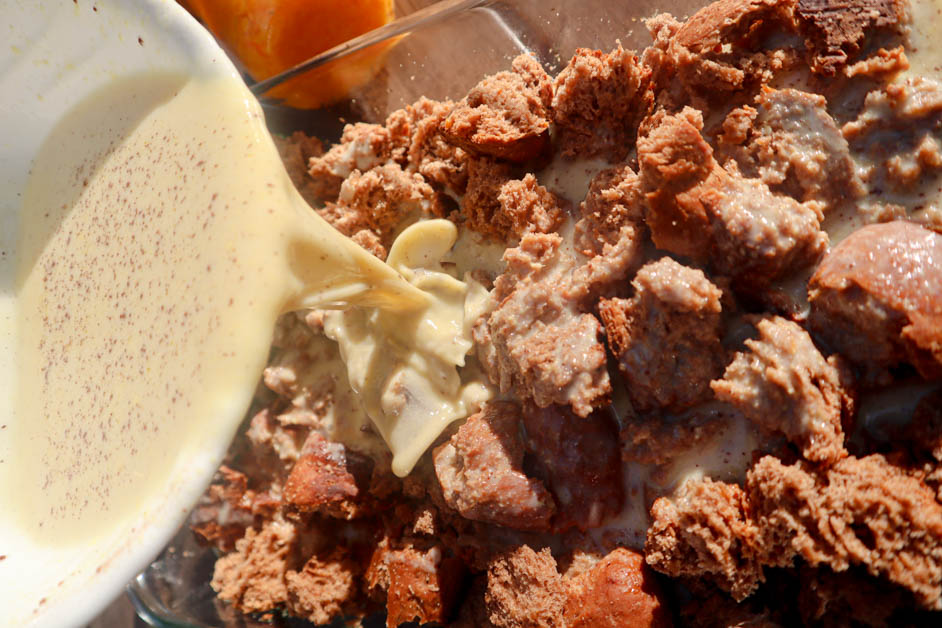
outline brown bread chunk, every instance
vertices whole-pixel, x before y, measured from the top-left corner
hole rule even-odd
[[[811,66],[813,71],[828,76],[834,75],[837,70],[858,54],[868,36],[879,30],[898,30],[903,27],[908,3],[904,0],[850,0],[843,2],[832,2],[828,0],[797,0],[795,11],[800,29],[806,40],[806,45],[811,52]]]
[[[549,111],[552,107],[554,84],[553,78],[547,74],[544,68],[533,54],[525,53],[514,58],[511,64],[512,71],[522,78],[527,88],[534,91],[545,108]]]
[[[561,576],[548,547],[537,552],[526,545],[521,545],[497,556],[489,563],[485,601],[491,624],[498,627],[531,628],[555,627],[584,628],[634,626],[641,628],[666,628],[671,626],[670,614],[667,610],[660,587],[647,567],[641,554],[627,548],[618,548],[586,565],[584,569],[568,570]]]
[[[342,181],[355,171],[366,172],[378,166],[396,164],[411,174],[419,173],[430,183],[455,194],[463,193],[467,178],[465,161],[467,157],[463,150],[444,141],[440,129],[442,121],[455,106],[451,101],[435,101],[423,97],[413,104],[389,114],[384,125],[361,123],[346,125],[341,141],[324,154],[310,157],[308,169],[312,179],[324,186],[333,184],[334,196],[323,195],[324,200],[335,200]]]
[[[246,435],[252,450],[261,466],[260,473],[264,479],[284,480],[297,461],[308,431],[295,425],[283,424],[276,407],[261,409],[251,420]]]
[[[739,601],[750,595],[764,578],[761,561],[762,557],[761,533],[752,515],[752,508],[745,491],[740,486],[704,479],[689,480],[676,492],[673,498],[658,498],[651,507],[652,523],[648,530],[645,551],[647,563],[657,570],[673,577],[685,576],[708,577]]]
[[[721,126],[721,130],[716,139],[720,149],[729,146],[737,146],[745,143],[753,133],[753,125],[758,116],[757,109],[749,105],[745,105],[733,109],[728,113]],[[739,168],[744,169],[741,162]]]
[[[250,613],[264,611],[283,605],[287,601],[288,592],[284,577],[289,567],[289,555],[296,543],[297,531],[291,523],[277,519],[265,523],[260,530],[249,528],[244,537],[236,543],[235,551],[219,559],[216,563],[211,586],[223,600],[229,602],[241,612]]]
[[[254,523],[254,515],[252,505],[255,496],[254,491],[248,491],[248,478],[241,472],[222,465],[208,490],[201,498],[190,518],[190,527],[202,543],[210,544],[224,552],[233,552],[236,543]]]
[[[473,328],[473,337],[478,349],[478,355],[490,379],[504,392],[513,391],[520,399],[530,399],[543,408],[553,403],[571,406],[578,416],[588,416],[593,409],[606,404],[611,390],[606,364],[605,350],[601,342],[601,323],[591,314],[580,311],[580,300],[568,298],[572,260],[560,253],[561,237],[555,234],[527,234],[521,240],[520,245],[505,252],[506,271],[496,279],[493,296],[496,306],[491,313],[479,319]]]
[[[511,179],[510,174],[511,170],[505,163],[489,158],[471,158],[468,164],[469,177],[467,191],[462,200],[460,214],[464,219],[463,226],[485,235],[508,243],[518,240],[527,233],[552,233],[564,219],[563,201],[543,187],[531,173],[520,179]]]
[[[342,183],[336,203],[330,202],[317,209],[318,214],[340,232],[352,238],[359,244],[381,259],[385,259],[388,247],[392,242],[395,226],[408,218],[429,215],[438,215],[442,212],[437,194],[424,180],[420,174],[404,172],[398,164],[393,163],[378,166],[363,173],[355,169]]]
[[[488,566],[485,601],[490,621],[500,628],[554,628],[560,625],[560,619],[566,599],[564,586],[557,570],[556,562],[547,547],[537,553],[527,545],[522,545],[497,557]]]
[[[687,20],[671,39],[668,52],[678,77],[690,95],[696,98],[711,101],[770,79],[774,73],[794,63],[794,53],[787,49],[765,49],[763,39],[771,33],[789,33],[794,31],[793,8],[796,0],[719,0],[702,8]]]
[[[509,223],[509,231],[516,239],[527,233],[552,233],[559,227],[564,217],[560,199],[539,184],[533,174],[528,173],[521,180],[509,180],[501,186],[498,198],[500,205],[500,213],[494,217],[497,221]]]
[[[910,68],[910,64],[903,45],[899,45],[891,49],[879,48],[874,55],[848,66],[844,68],[844,73],[849,79],[858,76],[865,76],[879,78],[883,75],[894,75]]]
[[[540,87],[548,83],[548,77],[542,78],[538,72],[543,70],[531,56],[527,55],[528,60],[519,61],[523,74],[516,71],[503,72],[487,77],[470,90],[465,99],[460,102],[442,122],[441,131],[446,140],[476,155],[483,155],[515,162],[524,162],[536,157],[548,147],[550,115]]]
[[[942,236],[906,220],[867,226],[851,234],[829,253],[817,269],[809,284],[809,297],[811,304],[810,323],[813,329],[842,354],[855,363],[891,366],[904,361],[913,364],[925,378],[942,377]]]
[[[540,481],[526,476],[523,471],[524,444],[521,435],[521,420],[520,407],[513,403],[497,401],[487,403],[481,411],[469,417],[450,440],[436,449],[434,453],[435,469],[446,503],[466,518],[521,529],[548,529],[550,518],[554,511],[553,499]]]
[[[510,166],[491,158],[481,157],[469,159],[467,167],[468,175],[466,192],[461,201],[460,212],[465,221],[464,226],[479,233],[505,240],[511,237],[511,222],[501,214],[500,192],[503,185],[510,180]]]
[[[942,611],[942,506],[927,486],[901,469],[890,464],[879,454],[862,458],[847,457],[825,473],[815,474],[799,464],[788,466],[772,456],[761,459],[748,474],[747,484],[757,523],[762,528],[768,554],[793,552],[812,565],[825,564],[838,571],[854,564],[864,565],[871,574],[881,576],[911,591],[923,607]]]
[[[653,102],[653,94],[650,88],[650,70],[642,64],[633,52],[624,50],[620,44],[608,54],[598,50],[577,49],[572,59],[556,78],[552,110],[559,149],[566,157],[603,157],[614,163],[625,159],[633,144],[639,122],[649,112]]]
[[[415,103],[392,113],[386,118],[386,127],[389,131],[393,147],[390,157],[407,171],[420,174],[437,189],[452,194],[460,194],[464,192],[467,180],[467,154],[460,148],[456,147],[445,140],[441,128],[443,120],[455,108],[452,101],[436,101],[422,97]]]
[[[710,209],[702,196],[704,191],[718,188],[726,176],[714,159],[712,149],[699,132],[703,128],[702,113],[691,108],[686,108],[677,115],[656,114],[645,123],[649,131],[638,136],[638,157],[642,187],[645,192],[647,203],[645,220],[651,231],[652,239],[658,247],[678,254],[701,259],[708,255],[711,243],[710,232]]]
[[[639,178],[628,165],[602,170],[592,179],[585,200],[579,205],[579,217],[574,226],[573,244],[578,253],[586,258],[573,272],[569,295],[581,302],[586,309],[594,308],[601,297],[623,294],[627,287],[627,280],[640,264],[646,231],[643,224],[644,197]]]
[[[285,482],[283,497],[284,504],[291,510],[301,512],[321,512],[338,518],[349,519],[364,515],[369,509],[368,504],[364,503],[373,465],[372,460],[348,450],[341,444],[328,441],[320,433],[312,431],[306,439],[299,458]]]
[[[308,171],[311,178],[332,188],[333,194],[327,196],[324,200],[335,201],[343,180],[355,170],[364,172],[392,160],[392,142],[389,131],[381,124],[357,123],[345,125],[340,142],[331,147],[325,154],[308,157]]]
[[[713,397],[708,383],[721,373],[725,360],[720,340],[722,333],[720,316],[722,292],[708,280],[702,271],[686,267],[670,258],[665,257],[640,268],[632,283],[636,292],[630,300],[620,299],[602,300],[599,305],[599,312],[605,327],[610,349],[617,360],[635,411],[643,413],[659,410],[677,412]]]
[[[857,153],[859,162],[865,166],[862,177],[872,190],[887,187],[900,191],[913,193],[920,190],[935,194],[934,180],[942,167],[942,84],[930,78],[915,77],[892,83],[867,94],[863,109],[856,118],[842,126],[842,133]]]
[[[757,324],[759,338],[744,341],[749,351],[737,353],[721,379],[711,382],[717,398],[735,406],[749,419],[766,430],[783,433],[800,448],[804,457],[814,462],[834,463],[846,455],[841,421],[843,400],[846,396],[840,370],[822,356],[805,330],[795,323],[778,317],[760,320]]]
[[[723,170],[714,158],[712,149],[699,133],[703,125],[701,113],[688,107],[676,115],[655,114],[648,122],[649,132],[638,139],[638,151],[642,183],[648,203],[645,218],[655,244],[660,248],[704,262],[709,262],[717,272],[733,279],[736,287],[752,291],[766,287],[773,281],[811,264],[824,252],[829,238],[820,228],[821,213],[816,204],[801,204],[790,197],[773,194],[761,180],[744,178],[739,172]]]
[[[446,624],[454,612],[465,573],[465,569],[462,562],[454,558],[443,557],[441,547],[436,545],[425,551],[411,547],[387,552],[384,558],[389,580],[387,595],[387,628],[394,628],[403,623],[409,622]]]
[[[628,166],[619,166],[600,171],[591,181],[585,200],[579,206],[579,219],[576,223],[574,239],[576,247],[584,256],[591,257],[605,253],[606,249],[616,246],[622,237],[622,230],[627,226],[639,225],[643,222],[644,210],[644,197],[639,176]]]
[[[775,90],[763,87],[755,109],[746,107],[735,110],[724,124],[725,133],[721,138],[721,144],[745,144],[739,164],[744,173],[761,178],[773,191],[787,194],[800,201],[818,200],[831,208],[863,196],[866,192],[856,170],[847,141],[826,109],[827,104],[823,96],[793,89]],[[745,121],[747,127],[744,131],[735,123]]]
[[[397,164],[381,165],[365,172],[355,171],[343,181],[337,201],[337,210],[343,213],[341,220],[329,220],[341,233],[352,234],[361,229],[368,229],[377,234],[386,246],[390,245],[395,226],[411,215],[439,215],[440,211],[434,191],[419,174],[406,172]]]
[[[300,571],[288,571],[285,575],[287,594],[286,609],[293,615],[304,618],[318,625],[326,624],[345,610],[353,610],[358,594],[357,578],[360,570],[356,562],[350,559],[342,549],[337,549],[327,556],[311,556]]]
[[[668,628],[671,624],[670,614],[662,598],[660,587],[646,565],[642,554],[625,548],[618,548],[610,553],[592,568],[567,582],[567,596],[564,608],[564,621],[559,624],[571,628],[620,628],[626,626],[634,626],[640,628]]]
[[[714,250],[710,262],[715,271],[734,280],[734,287],[746,293],[766,288],[770,283],[813,265],[826,250],[829,236],[819,227],[822,217],[819,207],[813,203],[802,204],[789,197],[773,194],[763,182],[732,174],[721,188],[703,191],[703,197],[712,209],[711,222]]]
[[[350,239],[381,260],[385,261],[388,253],[379,236],[372,231],[366,229],[362,229],[350,236]]]
[[[917,130],[921,133],[934,130],[939,116],[942,112],[942,84],[930,78],[916,77],[900,82],[889,84],[882,88],[868,93],[865,99],[863,110],[859,113],[857,119],[846,123],[842,128],[842,133],[851,143],[864,138],[867,134],[886,129],[898,131],[904,138],[907,131]]]
[[[531,452],[536,472],[556,498],[557,511],[552,521],[554,530],[561,531],[574,527],[584,530],[597,526],[620,511],[625,499],[618,441],[618,425],[608,411],[599,411],[584,417],[578,417],[567,408],[560,406],[541,408],[529,405],[523,410],[527,449]]]

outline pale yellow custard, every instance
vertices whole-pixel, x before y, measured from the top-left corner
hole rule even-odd
[[[24,528],[44,542],[79,542],[108,532],[140,515],[165,490],[167,469],[221,438],[228,439],[246,409],[268,354],[273,327],[278,314],[302,307],[364,306],[394,310],[397,322],[415,333],[396,333],[396,351],[382,349],[393,330],[361,323],[356,331],[392,359],[369,383],[371,396],[395,386],[402,365],[434,361],[437,373],[457,381],[456,369],[471,345],[463,320],[465,283],[437,272],[432,294],[418,290],[393,269],[336,232],[307,206],[293,187],[264,125],[259,107],[236,79],[187,80],[174,76],[148,76],[116,83],[79,106],[54,130],[35,163],[24,201],[21,268],[17,290],[17,389],[9,489]],[[419,287],[429,282],[429,270],[409,271],[409,266],[429,267],[423,252],[445,253],[432,244],[441,234],[441,223],[418,224],[398,247],[399,268]],[[462,387],[431,386],[438,402],[447,396],[444,422],[424,403],[426,386],[408,369],[413,375],[408,405],[417,404],[438,430],[469,412]],[[415,460],[412,431],[432,442],[416,421],[392,440],[394,455],[406,450],[405,473]],[[390,432],[398,417],[374,405],[369,414]],[[429,329],[438,329],[433,345],[418,342]]]

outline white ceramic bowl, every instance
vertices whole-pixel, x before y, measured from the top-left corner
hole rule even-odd
[[[17,237],[21,200],[33,159],[54,126],[73,106],[115,79],[157,72],[182,73],[193,76],[238,75],[234,67],[209,34],[172,0],[0,0],[3,44],[0,48],[0,427],[0,540],[0,626],[81,626],[103,609],[123,588],[128,581],[154,558],[174,533],[218,466],[229,441],[225,430],[195,458],[169,464],[162,491],[148,513],[110,533],[79,544],[50,545],[38,541],[14,521],[15,503],[8,490],[9,478],[18,474],[11,455],[15,372],[13,361],[17,264]]]

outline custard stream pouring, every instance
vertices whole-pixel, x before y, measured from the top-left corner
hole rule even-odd
[[[7,64],[21,70],[18,58],[54,53],[59,71],[93,77],[51,110],[43,110],[46,126],[25,152],[30,172],[4,184],[1,330],[7,392],[0,435],[0,591],[12,622],[62,625],[80,621],[157,552],[209,480],[247,408],[266,359],[277,316],[301,308],[359,308],[328,316],[327,333],[340,343],[355,390],[393,454],[393,470],[403,476],[448,423],[466,415],[487,396],[483,387],[462,384],[457,371],[471,345],[465,320],[466,283],[447,274],[438,262],[456,240],[455,226],[441,219],[417,223],[400,234],[385,264],[336,231],[308,207],[292,185],[266,129],[260,107],[218,48],[172,3],[143,1],[51,8],[45,38],[70,18],[122,33],[111,53],[128,51],[127,67],[115,68],[94,52],[69,69],[69,50],[50,53],[33,44]],[[28,28],[37,17],[15,2],[3,10]],[[77,615],[66,610],[84,592],[98,591]],[[14,116],[29,117],[28,102],[15,104]]]

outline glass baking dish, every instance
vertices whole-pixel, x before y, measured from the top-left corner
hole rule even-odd
[[[269,128],[275,133],[288,134],[299,129],[328,143],[338,140],[344,124],[358,121],[383,122],[388,114],[423,97],[458,100],[484,76],[508,69],[514,57],[525,51],[533,52],[551,75],[563,68],[577,47],[611,49],[618,39],[624,47],[640,51],[651,42],[642,20],[665,10],[682,19],[707,2],[703,0],[637,0],[617,3],[610,0],[446,0],[436,3],[426,0],[396,0],[397,15],[405,16],[368,38],[371,46],[388,46],[372,79],[353,91],[345,101],[319,110],[296,110],[261,97]],[[243,615],[217,599],[210,585],[216,555],[212,549],[198,545],[186,523],[154,562],[127,586],[127,592],[141,619],[158,628],[224,627],[229,628],[261,628],[265,626],[311,627],[309,621],[279,617],[261,619]],[[327,64],[341,68],[357,54],[353,48],[335,54]],[[386,626],[382,616],[372,616],[358,624],[368,628]],[[409,15],[420,9],[429,9],[425,17],[410,20]],[[339,618],[331,626],[345,626]]]

